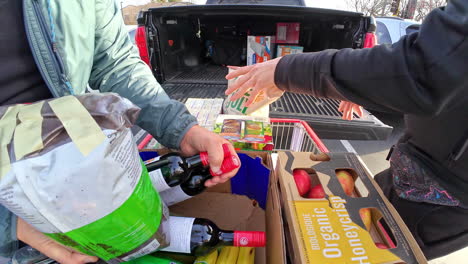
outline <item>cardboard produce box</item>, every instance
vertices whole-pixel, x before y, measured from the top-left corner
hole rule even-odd
[[[285,217],[285,231],[289,257],[293,263],[299,264],[314,263],[370,263],[374,264],[385,263],[396,263],[419,264],[427,262],[422,252],[398,213],[385,197],[367,169],[356,154],[323,154],[319,156],[310,153],[292,152],[279,152],[277,165],[275,171],[278,178],[280,194]],[[320,199],[307,199],[300,196],[293,175],[293,169],[304,169],[311,178],[312,186],[321,183],[326,194],[326,198]],[[347,188],[347,195],[335,173],[344,170],[349,173],[355,182],[355,189],[351,192]],[[376,242],[381,246],[389,249],[377,248]],[[371,214],[361,216],[364,211]]]
[[[242,163],[238,174],[228,182],[208,189],[203,193],[183,202],[174,205],[169,208],[171,215],[180,216],[206,218],[212,220],[219,228],[227,230],[266,231],[267,241],[265,248],[256,248],[255,264],[286,264],[285,244],[277,182],[270,180],[272,173],[272,162],[269,152],[256,152],[242,151],[238,153]],[[157,252],[156,256],[165,256],[189,264],[193,263],[195,257],[184,255],[174,255],[173,253]],[[143,150],[140,154],[144,160],[155,156],[152,150]],[[159,150],[158,154],[164,155],[169,150]]]

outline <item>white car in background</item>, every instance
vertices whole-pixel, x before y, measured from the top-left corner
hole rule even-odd
[[[418,32],[420,28],[421,24],[418,22],[411,20],[406,20],[401,18],[395,17],[376,17],[377,27],[376,36],[377,34],[377,44],[392,44],[398,41],[402,36],[410,34],[414,32]]]

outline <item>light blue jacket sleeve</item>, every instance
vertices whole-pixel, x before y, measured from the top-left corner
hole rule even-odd
[[[9,258],[17,250],[19,245],[16,234],[16,229],[17,217],[7,209],[0,204],[0,256]]]
[[[149,132],[161,143],[167,147],[178,149],[181,141],[186,132],[197,123],[196,118],[189,113],[184,104],[170,99],[154,77],[149,67],[140,59],[137,48],[131,43],[124,25],[121,13],[114,0],[96,0],[96,20],[97,26],[95,40],[94,63],[89,82],[93,89],[98,89],[102,92],[115,92],[128,99],[141,108],[140,116],[137,121],[138,125]]]

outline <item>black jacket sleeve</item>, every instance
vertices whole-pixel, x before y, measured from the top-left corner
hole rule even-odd
[[[319,52],[286,56],[279,61],[275,74],[275,82],[279,88],[286,91],[310,94],[314,96],[332,98],[351,101],[368,108],[409,114],[424,115],[433,115],[438,113],[459,96],[466,96],[468,87],[468,1],[464,0],[451,0],[447,7],[434,10],[427,17],[421,27],[420,32],[405,36],[398,42],[392,45],[382,45],[369,49],[359,49],[327,50]]]

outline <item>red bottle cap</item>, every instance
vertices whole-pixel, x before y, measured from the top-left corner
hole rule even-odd
[[[234,156],[234,155],[224,159],[222,165],[220,169],[222,173],[226,173],[231,171],[239,167],[239,162],[236,156]]]
[[[208,155],[208,153],[206,152],[200,152],[200,158],[203,165],[204,166],[206,167],[209,166]]]
[[[257,231],[234,231],[234,242],[233,246],[238,247],[265,247],[266,243],[266,234],[265,232]]]
[[[205,166],[209,166],[208,155],[208,153],[206,152],[200,152],[200,157],[203,165]],[[222,147],[223,147],[224,157],[225,159],[231,156],[231,151],[230,153],[229,145],[227,144],[223,144]]]
[[[229,172],[239,167],[239,162],[236,156],[235,155],[231,155],[230,149],[228,144],[223,144],[222,147],[223,147],[224,157],[223,162],[220,169],[222,175],[223,174]],[[209,166],[208,153],[206,152],[201,152],[200,154],[200,158],[204,166]],[[210,170],[211,175],[215,176],[219,176],[219,174],[217,174]]]

